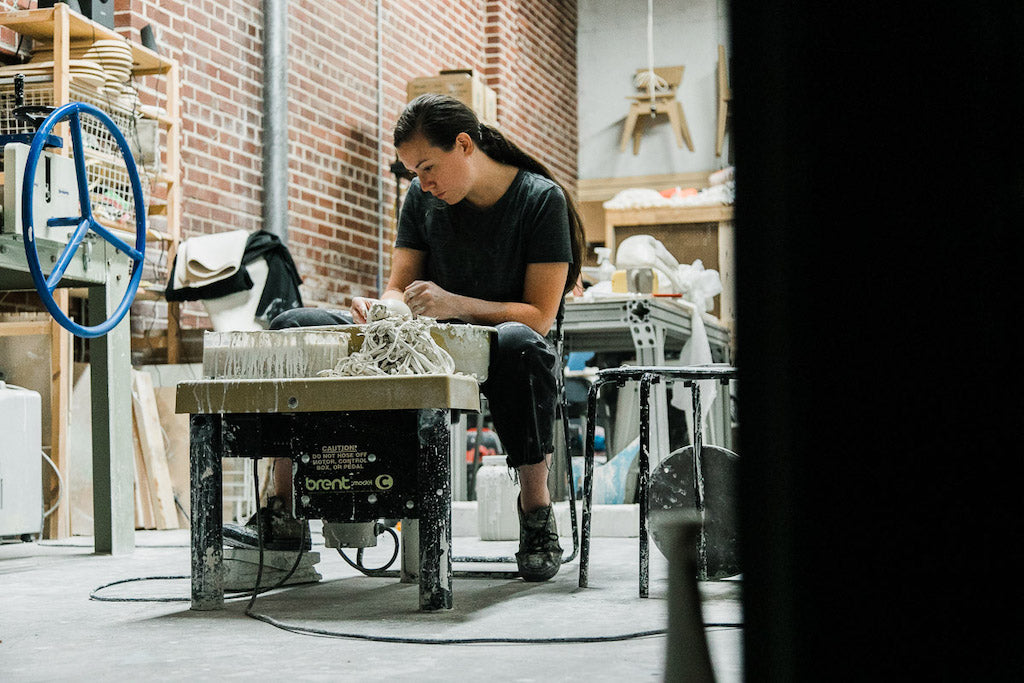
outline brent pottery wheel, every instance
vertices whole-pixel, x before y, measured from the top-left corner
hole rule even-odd
[[[457,372],[473,376],[481,383],[487,379],[490,356],[490,346],[498,331],[494,327],[455,323],[437,323],[431,329],[431,336],[437,344],[451,355]],[[349,353],[360,350],[363,341],[362,332],[363,325],[340,325],[304,328],[313,330],[317,329],[343,331],[350,334]]]

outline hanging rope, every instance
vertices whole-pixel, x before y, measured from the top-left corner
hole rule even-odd
[[[656,113],[656,93],[666,91],[668,87],[667,81],[656,74],[654,68],[653,36],[654,26],[653,0],[648,0],[647,35],[647,44],[648,70],[637,74],[634,79],[634,85],[639,89],[646,89],[650,103],[651,116],[654,117]]]

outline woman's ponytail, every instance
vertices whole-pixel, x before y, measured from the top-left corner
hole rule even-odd
[[[564,196],[567,204],[572,260],[563,293],[568,293],[575,287],[581,271],[585,241],[585,236],[581,217],[575,203],[565,188],[550,172],[543,164],[514,144],[497,129],[481,122],[478,126],[479,136],[477,143],[482,151],[489,157],[500,163],[511,165],[545,177],[558,185]]]

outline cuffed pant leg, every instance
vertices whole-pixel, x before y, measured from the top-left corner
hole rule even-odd
[[[555,354],[551,344],[532,329],[521,323],[510,322],[497,325],[497,340],[492,349],[488,378],[481,388],[487,399],[495,428],[508,456],[507,460],[510,467],[541,463],[552,450],[554,413],[556,404]]]
[[[351,315],[348,311],[331,310],[316,308],[296,308],[281,313],[272,320],[270,326],[270,330],[328,325],[344,325],[353,323]]]

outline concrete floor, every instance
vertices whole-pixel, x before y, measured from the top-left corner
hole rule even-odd
[[[664,634],[623,641],[582,644],[400,644],[294,634],[244,615],[248,597],[229,600],[223,612],[195,612],[188,609],[189,582],[183,579],[131,582],[100,590],[102,597],[175,598],[174,602],[103,602],[90,599],[90,593],[107,583],[136,577],[185,576],[190,572],[187,530],[138,532],[136,552],[122,556],[93,555],[91,538],[79,537],[65,541],[0,545],[0,676],[4,681],[165,679],[217,679],[262,674],[300,680],[512,680],[516,681],[663,679],[667,639]],[[253,610],[285,623],[336,632],[417,638],[550,637],[618,634],[666,628],[667,562],[652,543],[650,598],[637,598],[637,538],[593,538],[589,589],[578,588],[578,560],[566,565],[551,582],[530,585],[519,580],[454,578],[454,609],[439,613],[419,613],[417,587],[393,579],[364,577],[351,568],[314,533],[314,549],[320,551],[323,582],[284,589],[258,597]],[[706,631],[717,680],[725,683],[742,680],[742,629],[715,627]],[[739,580],[701,583],[705,622],[737,623],[742,621]],[[506,555],[515,551],[515,542],[483,542],[474,538],[456,537],[454,555]],[[369,566],[389,556],[386,538],[377,549],[368,550],[364,562]]]

